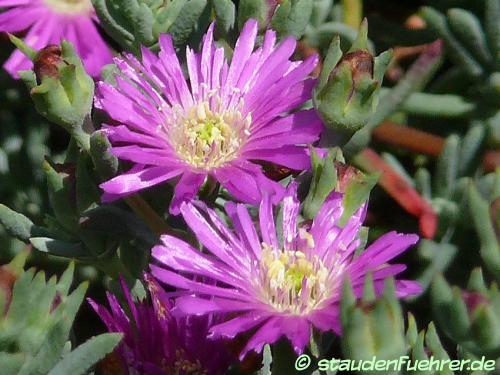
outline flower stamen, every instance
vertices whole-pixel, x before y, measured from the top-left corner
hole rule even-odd
[[[186,111],[179,107],[173,108],[172,117],[169,122],[173,125],[169,133],[170,139],[177,153],[184,161],[198,169],[207,170],[220,167],[238,157],[238,153],[249,133],[248,129],[251,122],[251,115],[243,117],[239,109],[221,109],[220,102],[216,97],[213,102],[216,109],[212,109],[209,101],[203,101]]]
[[[315,254],[312,258],[308,258],[304,252],[287,250],[277,250],[264,243],[262,245],[262,254],[260,266],[260,278],[259,283],[262,287],[264,301],[271,305],[278,311],[297,315],[306,313],[313,310],[318,304],[326,298],[326,286],[329,273],[322,261]]]

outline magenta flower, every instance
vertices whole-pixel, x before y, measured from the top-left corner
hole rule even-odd
[[[90,0],[0,0],[0,7],[7,7],[6,11],[0,13],[0,32],[7,32],[12,33],[29,30],[24,40],[28,45],[37,50],[52,44],[58,44],[64,39],[70,41],[75,47],[83,61],[87,73],[95,77],[99,76],[102,66],[112,61],[112,54],[103,39],[99,34],[96,24],[97,20]],[[33,63],[17,49],[6,62],[4,67],[14,78],[18,78],[17,72],[21,70],[32,69]]]
[[[213,337],[232,337],[250,330],[254,333],[241,353],[242,358],[250,349],[259,352],[265,344],[275,342],[282,336],[287,336],[297,352],[301,352],[309,342],[312,327],[341,334],[339,311],[342,282],[349,276],[356,296],[361,297],[365,276],[371,272],[377,294],[382,292],[384,279],[398,274],[405,269],[405,265],[386,263],[417,242],[418,236],[411,234],[386,233],[357,256],[353,253],[361,245],[358,236],[365,215],[366,205],[359,209],[342,228],[337,224],[342,214],[342,196],[338,193],[331,194],[311,224],[298,222],[300,206],[296,196],[296,187],[294,183],[287,191],[282,203],[282,230],[277,232],[269,196],[265,194],[259,210],[259,229],[256,229],[245,206],[231,202],[226,205],[226,211],[231,220],[234,231],[229,230],[215,212],[201,203],[184,203],[181,207],[182,216],[210,254],[206,255],[185,242],[168,235],[161,236],[162,244],[153,248],[152,255],[162,266],[150,265],[153,275],[160,281],[190,293],[175,300],[178,307],[190,314],[218,313],[231,314],[233,318],[210,328]],[[397,296],[402,297],[418,293],[421,289],[415,281],[396,280]],[[210,282],[196,281],[199,276]]]
[[[122,288],[128,304],[128,309],[131,313],[131,318],[126,314],[114,295],[107,293],[108,300],[111,311],[89,299],[89,302],[105,324],[110,332],[124,332],[124,338],[118,348],[118,363],[114,363],[113,375],[119,373],[149,375],[160,375],[223,374],[235,359],[228,351],[225,343],[221,340],[207,340],[209,327],[216,321],[211,315],[198,317],[180,314],[161,288],[151,277],[146,276],[149,291],[151,296],[152,304],[144,301],[140,303],[134,302],[126,285],[122,282]]]
[[[265,177],[261,167],[253,161],[266,161],[297,170],[309,169],[310,163],[306,145],[317,140],[322,129],[322,123],[314,110],[291,111],[310,99],[315,80],[308,77],[318,61],[315,55],[303,62],[289,60],[295,49],[296,41],[289,37],[277,46],[275,31],[267,31],[261,46],[254,51],[257,32],[257,22],[251,19],[245,25],[237,42],[230,65],[226,60],[223,48],[217,48],[213,39],[213,23],[205,35],[201,52],[195,53],[187,47],[187,69],[189,76],[189,86],[186,81],[169,35],[161,35],[160,40],[161,53],[157,56],[147,49],[142,47],[142,64],[129,54],[114,60],[121,72],[116,78],[116,87],[104,82],[99,83],[97,105],[105,110],[117,124],[104,126],[113,144],[112,152],[119,158],[133,162],[134,166],[131,170],[100,185],[105,192],[103,200],[112,200],[178,177],[170,211],[177,214],[182,201],[192,199],[208,176],[216,180],[240,201],[257,204],[261,198],[260,188],[271,191],[277,196],[285,190],[281,185]]]

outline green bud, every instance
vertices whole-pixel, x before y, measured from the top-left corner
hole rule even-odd
[[[336,142],[346,142],[357,131],[364,127],[375,110],[378,103],[378,92],[381,85],[384,72],[390,60],[391,54],[386,52],[375,58],[368,50],[367,29],[366,19],[361,25],[357,38],[347,53],[343,54],[340,48],[340,39],[334,39],[328,51],[318,85],[315,90],[314,97],[315,105],[328,128]]]
[[[406,341],[410,347],[414,346],[417,342],[418,338],[418,331],[416,321],[413,315],[414,314],[408,313],[407,324]]]
[[[469,352],[478,355],[492,356],[499,352],[500,348],[500,297],[497,286],[494,282],[488,289],[484,283],[481,270],[477,269],[472,272],[469,282],[469,290],[463,291],[456,287],[450,287],[442,276],[437,277],[434,281],[431,292],[431,296],[434,313],[441,329],[452,339]]]
[[[337,158],[341,153],[340,149],[334,149],[330,150],[325,158],[322,158],[311,148],[312,179],[309,191],[304,203],[304,214],[307,219],[311,219],[314,218],[327,196],[334,190],[337,185],[338,180],[337,173],[334,163]]]
[[[332,148],[324,158],[320,157],[315,151],[311,149],[312,179],[308,194],[304,202],[304,214],[305,218],[310,219],[314,217],[325,200],[332,191],[337,191],[344,194],[343,199],[344,213],[340,220],[340,224],[343,226],[352,215],[368,198],[370,192],[378,180],[378,174],[367,175],[352,166],[346,165],[340,148]]]
[[[29,89],[37,111],[49,120],[65,128],[77,141],[81,148],[88,149],[88,137],[82,129],[82,125],[91,112],[94,92],[94,83],[92,79],[85,71],[81,61],[70,42],[64,40],[60,46],[50,45],[42,49],[35,54],[28,53],[33,59],[34,67],[33,71],[22,71],[18,73]]]
[[[207,0],[182,0],[162,1],[140,0],[123,0],[118,3],[113,0],[92,0],[93,5],[105,31],[125,49],[139,54],[141,45],[156,49],[158,45],[158,39],[160,34],[169,32],[172,36],[175,45],[182,45],[196,28],[199,19],[207,4]],[[225,20],[231,22],[230,10],[227,10],[227,2],[217,0],[217,10],[219,14],[223,8]]]
[[[341,306],[341,317],[343,333],[342,340],[342,350],[345,358],[360,360],[368,360],[375,356],[381,359],[395,359],[406,353],[406,346],[402,312],[395,295],[394,281],[390,279],[386,280],[384,292],[379,298],[375,298],[373,283],[370,276],[365,281],[364,295],[362,300],[355,302],[350,285],[345,281]]]

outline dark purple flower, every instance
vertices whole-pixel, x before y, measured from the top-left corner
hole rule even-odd
[[[120,368],[130,375],[212,375],[224,374],[234,359],[229,353],[224,342],[220,340],[211,340],[207,338],[210,326],[217,322],[211,315],[201,317],[185,315],[175,307],[158,284],[150,277],[146,275],[146,279],[152,302],[134,302],[126,285],[122,282],[122,288],[128,304],[127,310],[131,316],[127,315],[115,296],[107,292],[110,310],[89,299],[89,302],[105,324],[110,332],[124,332],[124,339],[117,349],[119,363],[115,363],[115,367]]]
[[[102,66],[112,61],[112,54],[108,47],[99,33],[96,25],[97,19],[90,0],[0,0],[0,7],[7,7],[6,11],[0,13],[0,32],[14,33],[30,29],[24,39],[26,44],[37,50],[52,44],[58,44],[64,39],[69,41],[74,45],[84,64],[87,73],[95,77],[99,76]],[[32,62],[17,49],[6,62],[3,67],[16,79],[18,71],[32,68]]]
[[[290,61],[296,45],[294,38],[286,38],[277,46],[275,32],[271,30],[266,32],[261,46],[254,51],[257,34],[257,22],[251,19],[243,27],[229,65],[223,49],[216,47],[213,38],[213,23],[205,35],[201,52],[195,53],[187,47],[187,68],[189,79],[187,83],[169,35],[161,35],[159,57],[146,48],[142,48],[142,62],[128,54],[114,60],[121,72],[116,77],[116,86],[103,82],[98,85],[96,105],[105,110],[117,124],[104,126],[113,145],[112,152],[119,158],[133,162],[134,166],[131,170],[102,184],[105,200],[113,200],[177,177],[171,212],[177,214],[182,201],[191,200],[209,175],[216,180],[240,201],[256,204],[260,203],[262,187],[275,192],[277,197],[285,191],[282,186],[266,177],[257,161],[271,162],[295,170],[303,170],[310,167],[307,145],[317,140],[322,129],[322,124],[314,109],[291,112],[310,99],[315,80],[308,77],[319,59],[315,54],[304,61]]]
[[[252,335],[242,352],[241,357],[251,350],[259,352],[266,343],[273,343],[283,336],[287,336],[298,353],[309,343],[312,326],[322,331],[334,331],[340,334],[339,305],[343,280],[349,276],[356,295],[361,297],[365,276],[371,272],[377,294],[382,291],[384,279],[398,274],[405,269],[404,265],[386,263],[417,242],[418,236],[411,234],[386,233],[358,255],[354,255],[361,242],[358,235],[365,217],[366,205],[362,207],[341,227],[338,223],[343,211],[341,194],[332,192],[311,224],[299,224],[300,205],[296,195],[296,184],[291,184],[283,200],[281,231],[277,231],[269,195],[265,194],[259,210],[259,226],[257,230],[244,204],[227,203],[226,210],[235,230],[230,230],[214,211],[199,202],[182,204],[181,211],[186,222],[209,253],[205,254],[177,238],[167,235],[161,236],[162,244],[153,248],[152,255],[162,266],[150,265],[153,275],[160,281],[190,293],[176,299],[176,305],[187,313],[196,314],[217,313],[232,314],[233,318],[210,328],[213,337],[234,337],[243,332],[252,331]],[[397,296],[402,297],[418,293],[421,289],[415,281],[396,280]],[[201,277],[209,282],[198,281],[192,276]]]

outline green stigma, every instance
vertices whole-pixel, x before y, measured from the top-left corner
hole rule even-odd
[[[266,302],[269,303],[279,311],[299,314],[312,309],[324,296],[326,289],[326,280],[328,276],[328,271],[320,260],[315,256],[311,258],[301,251],[277,250],[264,243],[263,245],[260,269],[262,279],[259,284],[263,286],[263,296]]]
[[[194,106],[189,111],[176,114],[172,121],[173,129],[169,137],[180,157],[194,167],[205,170],[219,167],[235,159],[247,135],[245,131],[250,123],[250,117],[242,118],[239,112],[223,110],[219,111],[213,111],[208,102],[201,102]]]

